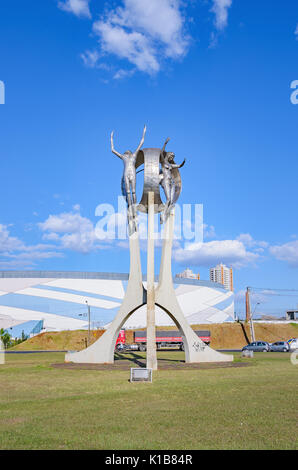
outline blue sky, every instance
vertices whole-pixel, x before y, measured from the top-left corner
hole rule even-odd
[[[173,265],[174,274],[189,266],[207,280],[209,267],[221,261],[234,267],[235,288],[239,299],[246,286],[296,289],[298,280],[297,157],[298,106],[291,102],[291,83],[298,78],[298,4],[296,0],[194,0],[187,2],[176,0],[131,0],[107,2],[96,0],[2,0],[0,7],[0,80],[5,83],[5,105],[0,105],[1,202],[0,227],[0,269],[42,269],[128,272],[129,253],[122,243],[97,241],[94,229],[98,219],[94,212],[99,203],[109,203],[117,206],[123,164],[110,152],[109,135],[115,129],[115,146],[120,151],[137,148],[145,122],[147,126],[145,146],[159,147],[167,136],[171,138],[169,149],[175,152],[177,162],[188,159],[182,170],[183,188],[179,203],[204,204],[205,243],[185,245],[182,241],[175,246]]]

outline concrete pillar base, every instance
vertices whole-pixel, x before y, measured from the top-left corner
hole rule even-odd
[[[177,300],[173,285],[171,267],[172,246],[174,226],[174,208],[167,219],[165,226],[165,236],[163,245],[159,279],[159,284],[155,291],[155,304],[161,307],[170,317],[174,322],[179,330],[183,338],[185,351],[185,361],[188,363],[205,362],[226,362],[233,361],[233,355],[219,353],[208,346],[197,336],[185,318]],[[86,349],[79,352],[67,353],[65,357],[65,362],[84,363],[113,363],[115,346],[118,335],[121,328],[125,322],[138,308],[147,303],[147,293],[142,284],[142,277],[138,231],[129,237],[130,249],[130,275],[127,290],[122,304],[117,315],[107,330],[96,342]],[[157,368],[157,363],[153,359],[153,368]]]

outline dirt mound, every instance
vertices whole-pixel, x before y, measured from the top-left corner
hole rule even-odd
[[[79,351],[87,347],[88,341],[88,332],[85,330],[76,330],[74,331],[48,332],[42,333],[33,337],[22,343],[13,348],[13,350],[75,350]],[[104,332],[104,330],[98,330],[94,331],[91,331],[91,344],[101,336]]]
[[[74,331],[50,332],[40,334],[20,344],[13,348],[15,350],[83,350],[87,345],[88,332],[85,330],[76,330]],[[192,326],[194,330],[210,330],[211,334],[211,346],[215,349],[239,349],[251,341],[249,325],[240,323],[222,323],[224,324],[194,325]],[[285,324],[255,323],[255,333],[256,339],[271,342],[286,340],[290,338],[298,336],[298,324]],[[91,344],[99,338],[103,334],[105,330],[96,330],[91,332]],[[133,343],[133,334],[134,330],[126,330],[126,342],[129,344]],[[167,330],[175,329],[172,327],[158,327],[158,329]]]

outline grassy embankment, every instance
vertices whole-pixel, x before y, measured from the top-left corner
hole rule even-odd
[[[87,330],[77,330],[75,331],[51,332],[39,334],[12,349],[19,350],[80,350],[85,348],[87,344]],[[224,324],[204,325],[197,325],[193,326],[194,329],[207,330],[211,330],[211,347],[218,349],[240,349],[250,341],[250,331],[248,325],[242,326],[238,323],[222,323]],[[288,340],[289,338],[298,336],[298,324],[276,324],[256,323],[255,330],[256,339],[271,342],[282,340]],[[103,334],[104,330],[96,330],[91,333],[92,343]],[[126,330],[127,343],[133,343],[133,330]],[[170,327],[162,327],[161,329],[170,329]]]

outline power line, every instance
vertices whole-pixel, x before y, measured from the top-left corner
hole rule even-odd
[[[255,290],[270,291],[287,292],[297,292],[298,294],[298,289],[280,289],[272,288],[252,287],[248,287],[248,289]]]

